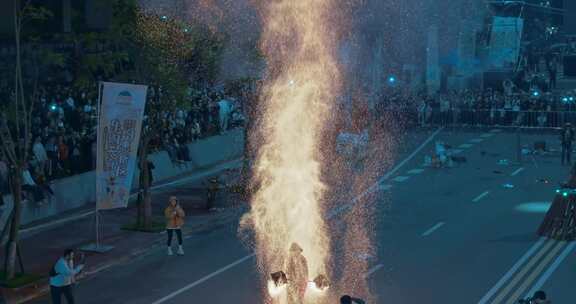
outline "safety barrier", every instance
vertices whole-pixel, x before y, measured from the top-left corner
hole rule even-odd
[[[427,111],[405,110],[391,110],[387,109],[380,112],[378,115],[391,117],[398,121],[402,121],[411,125],[426,126],[467,127],[496,127],[549,128],[561,128],[567,123],[576,124],[576,111],[524,111],[502,110],[486,110],[452,109],[444,111]]]
[[[192,161],[187,164],[178,164],[172,163],[166,151],[154,153],[149,156],[149,160],[153,162],[155,166],[153,173],[155,183],[159,183],[196,170],[213,166],[223,162],[241,157],[243,153],[244,143],[244,131],[240,129],[235,129],[223,135],[211,137],[188,144]],[[95,203],[95,171],[85,173],[57,180],[50,185],[55,195],[50,198],[49,202],[42,205],[31,203],[23,204],[21,221],[23,225],[91,204]],[[133,190],[138,188],[138,170],[136,170],[133,182]],[[6,200],[11,200],[10,196],[6,196]]]

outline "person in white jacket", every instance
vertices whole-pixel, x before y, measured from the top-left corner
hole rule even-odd
[[[59,258],[53,267],[50,272],[50,287],[52,302],[52,304],[60,304],[63,296],[65,297],[68,304],[74,304],[73,287],[76,280],[76,276],[81,272],[84,267],[83,260],[78,266],[74,266],[74,250],[68,249],[64,251],[63,256]]]

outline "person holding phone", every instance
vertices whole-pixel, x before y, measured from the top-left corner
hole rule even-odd
[[[74,266],[75,260],[75,252],[71,249],[66,249],[62,255],[53,266],[50,272],[50,288],[52,304],[60,304],[63,296],[64,296],[68,304],[75,304],[73,293],[73,286],[76,281],[76,276],[84,269],[84,255],[80,255],[80,262],[78,266]]]

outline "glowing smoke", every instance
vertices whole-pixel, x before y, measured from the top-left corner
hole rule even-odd
[[[260,186],[252,199],[252,209],[248,217],[255,232],[258,263],[264,275],[283,268],[291,243],[296,241],[303,249],[303,254],[308,261],[309,279],[329,272],[330,242],[325,221],[324,197],[326,186],[321,180],[322,156],[318,148],[333,101],[339,90],[340,76],[334,53],[336,38],[330,14],[333,8],[330,0],[315,1],[303,0],[263,1],[259,7],[263,22],[261,47],[267,59],[268,71],[261,94],[260,103],[262,114],[260,128],[262,140],[255,165],[255,179]]]

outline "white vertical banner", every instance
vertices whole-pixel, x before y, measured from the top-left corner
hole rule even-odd
[[[147,86],[143,85],[103,82],[101,87],[102,91],[99,114],[97,145],[96,190],[96,210],[122,208],[127,206],[137,161],[137,154],[146,100]]]

